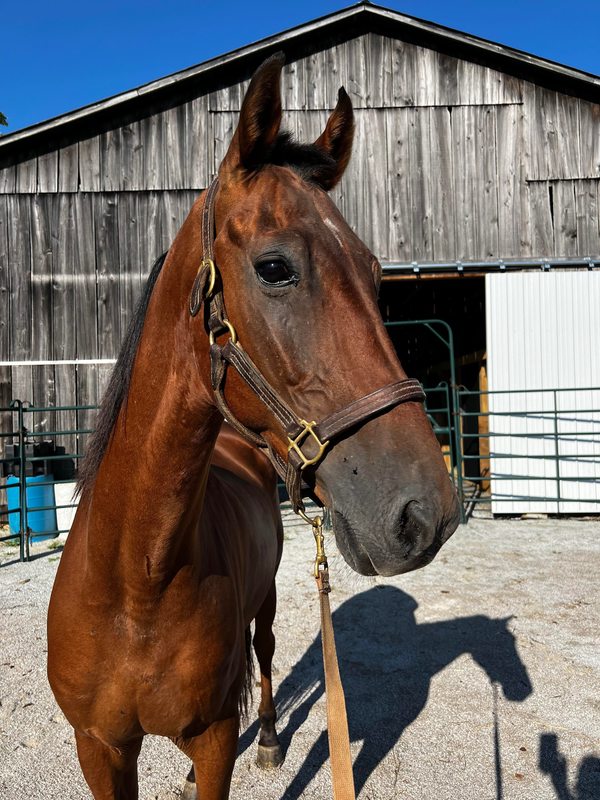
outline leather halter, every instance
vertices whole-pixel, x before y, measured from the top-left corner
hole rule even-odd
[[[294,511],[304,513],[302,492],[310,489],[303,481],[303,471],[309,467],[316,467],[323,458],[325,451],[357,425],[406,402],[424,402],[425,394],[419,380],[409,379],[397,381],[380,388],[354,401],[317,422],[300,418],[282,399],[261,373],[237,339],[236,331],[226,315],[219,271],[214,262],[213,240],[215,231],[215,200],[218,188],[218,178],[214,178],[205,194],[201,224],[203,255],[190,295],[190,314],[195,317],[204,303],[208,303],[207,320],[210,341],[211,381],[217,405],[224,417],[241,435],[266,451],[275,469],[285,483]],[[234,417],[224,398],[224,384],[228,365],[232,366],[273,414],[285,432],[288,442],[287,460],[281,457],[264,438],[250,430]],[[220,345],[215,338],[222,333],[229,333],[230,337],[224,345]],[[309,442],[313,454],[309,455],[304,451]]]

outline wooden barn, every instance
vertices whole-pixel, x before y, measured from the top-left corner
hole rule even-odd
[[[570,357],[548,341],[542,325],[561,308],[561,332],[578,320],[575,345],[568,336],[570,351],[589,352],[591,337],[600,335],[598,312],[589,301],[584,314],[577,304],[582,297],[600,297],[600,78],[372,4],[359,4],[108,99],[0,138],[0,407],[15,397],[40,405],[96,403],[151,264],[168,247],[198,193],[215,173],[233,132],[244,91],[256,66],[273,51],[284,50],[283,108],[288,128],[304,141],[317,138],[343,84],[353,100],[357,120],[352,164],[333,196],[351,226],[383,262],[385,279],[381,294],[382,313],[392,322],[441,319],[453,333],[452,352],[421,323],[390,328],[408,372],[432,386],[443,380],[478,391],[487,379],[486,360],[494,351],[494,389],[538,389],[600,386],[600,360],[586,356],[581,370],[562,367]],[[512,349],[521,353],[530,346],[518,387],[501,371]],[[528,381],[527,358],[541,362],[540,375]],[[541,328],[534,331],[527,313],[533,302]],[[518,298],[522,314],[507,315]],[[600,408],[600,392],[585,401]]]

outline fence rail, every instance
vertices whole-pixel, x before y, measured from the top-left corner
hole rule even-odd
[[[464,487],[462,499],[464,509],[472,510],[479,505],[488,504],[493,514],[517,514],[537,512],[555,514],[600,514],[600,386],[564,389],[483,391],[457,389],[459,435]]]

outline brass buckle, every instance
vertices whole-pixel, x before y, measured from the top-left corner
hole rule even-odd
[[[295,451],[302,461],[301,470],[306,468],[319,462],[322,457],[325,450],[329,444],[329,440],[321,442],[314,430],[314,426],[318,423],[315,421],[308,422],[302,418],[299,422],[304,428],[293,438],[288,436],[288,455],[291,450]],[[309,435],[314,439],[319,449],[318,454],[309,460],[303,453],[300,446]]]
[[[221,320],[222,325],[228,330],[230,336],[230,340],[232,345],[236,345],[238,340],[237,337],[237,333],[234,327],[227,318]],[[209,332],[209,344],[212,345],[216,342],[216,338],[215,334],[211,329]]]
[[[209,299],[214,291],[216,280],[216,268],[213,259],[203,257],[199,267],[199,271],[206,267],[208,267],[210,273],[209,280],[209,284],[206,292],[205,299]]]

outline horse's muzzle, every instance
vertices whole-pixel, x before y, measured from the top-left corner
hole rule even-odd
[[[412,571],[430,563],[444,543],[448,540],[459,524],[459,509],[457,500],[447,514],[441,516],[435,506],[424,501],[413,500],[401,504],[400,510],[386,519],[374,520],[369,529],[361,529],[338,511],[333,512],[333,525],[337,545],[347,563],[357,572],[364,575],[379,575],[387,577]]]

